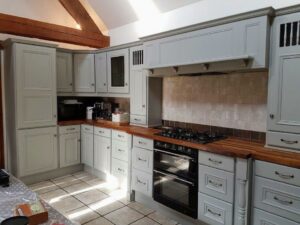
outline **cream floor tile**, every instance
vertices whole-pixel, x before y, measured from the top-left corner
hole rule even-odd
[[[78,200],[73,197],[68,197],[62,200],[58,201],[57,201],[53,203],[50,205],[59,211],[64,214],[69,211],[71,211],[80,208],[84,206],[85,205]]]
[[[83,171],[73,174],[72,175],[78,179],[82,180],[83,181],[87,181],[92,180],[97,178],[97,177],[87,172]]]
[[[72,185],[76,184],[81,182],[82,181],[78,179],[73,176],[69,175],[61,177],[51,180],[53,181],[51,182],[53,182],[57,185],[62,188]]]
[[[67,192],[61,189],[57,189],[57,190],[52,191],[39,195],[41,199],[42,199],[50,204],[51,204],[58,201],[62,200],[70,196]]]
[[[147,217],[145,217],[131,224],[134,225],[159,225],[158,223],[151,219]]]
[[[87,205],[104,199],[108,197],[110,197],[109,196],[98,190],[89,190],[91,191],[84,192],[77,195],[75,195],[75,199],[76,198],[82,202]]]
[[[66,212],[64,215],[66,217],[70,220],[75,221],[80,224],[83,224],[93,220],[100,217],[100,215],[96,213],[91,209],[85,206],[71,211]]]
[[[81,182],[70,186],[68,186],[64,188],[63,189],[72,195],[76,195],[82,193],[92,190],[92,187],[86,183],[85,182]]]
[[[132,209],[126,206],[122,208],[108,214],[104,216],[104,217],[112,222],[117,225],[127,225],[132,223],[144,217],[143,216],[143,215]]]
[[[102,217],[100,218],[99,218],[90,222],[84,225],[113,225],[113,223],[112,223],[106,219]]]
[[[165,225],[175,225],[179,223],[166,217],[156,212],[153,213],[147,216],[160,224]]]
[[[99,178],[95,178],[97,179],[87,180],[86,183],[94,187],[95,188],[102,188],[107,186],[107,182],[106,181]]]
[[[59,189],[59,187],[52,182],[50,181],[42,181],[44,182],[37,183],[29,186],[30,189],[35,192],[39,194],[41,194],[51,191]]]
[[[109,213],[121,208],[125,206],[125,205],[118,201],[110,197],[108,198],[107,198],[89,205],[90,208],[96,211],[101,215],[103,216]]]
[[[136,210],[137,211],[143,214],[143,215],[147,215],[154,212],[155,211],[151,209],[146,207],[143,205],[137,202],[130,202],[132,203],[128,204],[128,208],[129,207]]]

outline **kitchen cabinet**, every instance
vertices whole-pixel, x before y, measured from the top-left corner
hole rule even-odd
[[[106,52],[102,53],[95,54],[95,64],[96,82],[96,92],[106,93],[108,91],[107,78],[107,61]]]
[[[49,127],[47,128],[41,128],[18,130],[17,133],[17,155],[18,167],[18,171],[17,176],[22,177],[52,170],[58,168],[57,142],[57,127]]]
[[[299,88],[300,78],[298,71],[300,70],[300,44],[297,42],[298,38],[296,32],[299,26],[300,13],[296,13],[277,17],[276,17],[273,25],[271,47],[271,64],[268,87],[268,112],[269,112],[267,124],[267,144],[285,148],[292,148],[298,150],[300,149],[299,142],[300,144],[300,100],[299,98],[300,92]]]
[[[120,49],[122,50],[118,50],[107,52],[107,66],[108,86],[108,92],[113,93],[129,93],[129,50],[127,49]]]
[[[95,92],[95,71],[94,54],[83,54],[78,53],[74,54],[74,69],[75,89],[74,87],[75,92],[82,92],[91,93]]]
[[[94,143],[93,126],[87,125],[82,125],[81,128],[81,162],[86,165],[90,167],[94,167]]]
[[[15,43],[13,46],[12,53],[15,57],[13,62],[14,74],[11,75],[15,80],[16,107],[15,112],[10,113],[17,113],[17,128],[30,128],[50,126],[56,125],[57,120],[56,87],[56,50],[53,48]]]
[[[106,174],[106,175],[110,175],[111,169],[111,138],[94,134],[94,168]]]
[[[72,53],[64,52],[57,52],[56,55],[56,64],[57,84],[57,91],[60,92],[72,92],[73,90],[73,62]]]
[[[60,168],[66,167],[74,165],[80,164],[80,125],[76,125],[78,126],[69,126],[59,127],[59,144],[60,164]]]

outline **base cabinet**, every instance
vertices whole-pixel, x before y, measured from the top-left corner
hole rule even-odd
[[[42,128],[19,130],[17,132],[17,144],[18,172],[17,176],[22,177],[35,174],[52,170],[58,168],[57,142],[57,127],[49,127],[47,128]]]
[[[253,218],[253,225],[298,225],[298,223],[294,222],[278,216],[268,213],[258,209],[254,209]]]
[[[99,135],[94,135],[94,168],[108,175],[110,174],[111,162],[111,138],[104,137]]]
[[[93,138],[94,140],[93,130],[93,126],[85,125],[84,124],[81,128],[81,153],[82,163],[91,167],[95,166],[94,165],[94,143]]]

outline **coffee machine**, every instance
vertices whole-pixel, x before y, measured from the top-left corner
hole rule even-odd
[[[102,119],[107,120],[111,120],[112,118],[112,114],[115,110],[115,109],[119,107],[119,105],[118,103],[104,102],[97,102],[94,104],[93,111],[93,120]]]

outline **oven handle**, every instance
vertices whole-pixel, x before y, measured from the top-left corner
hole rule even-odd
[[[177,177],[178,176],[170,175],[170,174],[155,170],[153,170],[154,172],[159,173],[166,176],[170,177],[174,179],[179,180],[183,182],[192,185],[190,186],[194,186],[196,185],[192,182],[187,181]]]
[[[171,153],[167,151],[160,150],[156,149],[153,150],[155,151],[168,154],[171,155],[179,157],[193,161],[195,161],[192,157],[181,155],[182,154]]]

